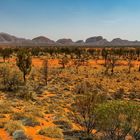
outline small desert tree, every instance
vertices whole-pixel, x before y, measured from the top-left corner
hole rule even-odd
[[[107,49],[105,48],[103,49],[102,50],[102,56],[105,61],[104,67],[105,66],[106,67],[108,55],[109,54]]]
[[[128,73],[132,72],[131,71],[132,66],[133,67],[132,61],[134,58],[134,52],[130,50],[127,57],[128,65]]]
[[[133,128],[135,128],[133,135],[137,133],[135,132],[140,132],[138,131],[140,130],[136,129],[136,125],[133,124],[133,121],[135,121],[135,117],[137,113],[140,108],[140,105],[136,104],[138,103],[123,101],[109,101],[111,102],[104,103],[98,106],[96,112],[98,120],[97,126],[99,127],[101,131],[104,135],[104,139],[107,140],[125,140],[126,136],[131,134],[132,127]]]
[[[5,63],[6,59],[9,59],[12,53],[12,50],[10,48],[6,48],[1,50],[1,54]]]
[[[16,63],[18,67],[23,74],[23,78],[25,83],[26,83],[26,75],[28,75],[29,74],[31,70],[31,66],[32,62],[30,54],[27,50],[20,50],[17,54],[17,56]]]
[[[43,79],[45,83],[46,86],[48,83],[48,60],[44,60],[42,69]]]
[[[95,129],[96,125],[96,119],[95,108],[96,108],[98,103],[100,103],[105,100],[104,96],[102,94],[96,93],[95,94],[89,93],[90,94],[81,95],[76,97],[75,101],[72,107],[72,117],[73,121],[81,127],[86,132],[88,136],[92,133],[93,129]]]
[[[66,56],[64,56],[59,62],[60,65],[62,65],[63,70],[69,62],[68,57]]]
[[[114,69],[116,65],[117,59],[117,57],[112,55],[110,58],[111,70],[112,75],[114,73]]]

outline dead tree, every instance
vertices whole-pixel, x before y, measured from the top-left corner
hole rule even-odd
[[[45,82],[46,87],[48,83],[48,60],[44,60],[43,65],[43,77],[45,78],[43,78]]]

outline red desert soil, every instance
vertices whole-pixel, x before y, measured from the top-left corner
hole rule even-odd
[[[31,127],[26,127],[26,133],[34,139],[32,140],[56,140],[54,139],[45,137],[37,134],[38,131],[42,128],[46,126],[48,127],[49,126],[54,126],[54,124],[53,124],[51,119],[51,115],[46,115],[45,117],[48,121],[46,122],[45,120],[41,119],[39,120],[41,124],[41,126]],[[4,129],[0,129],[0,138],[2,138],[2,140],[12,140],[12,139]],[[41,58],[33,58],[32,60],[33,66],[37,67],[41,67],[43,63],[43,59]],[[91,60],[89,61],[89,65],[94,67],[95,66],[97,67],[103,64],[104,64],[104,60],[99,60],[95,61]],[[57,59],[49,59],[49,66],[52,67],[60,67],[59,62],[59,60]],[[118,64],[121,65],[126,65],[129,63],[126,61],[118,61]],[[133,61],[133,63],[135,66],[140,65],[140,60],[139,62],[137,61]],[[11,63],[12,61],[12,63],[16,63],[16,60],[13,58],[12,58],[8,61]],[[55,96],[55,95],[50,93],[48,94],[46,95],[48,96]],[[0,63],[3,63],[3,59],[1,57],[0,59]],[[64,108],[65,112],[66,112],[70,111],[66,108]],[[2,96],[0,99],[1,100],[3,100]],[[73,127],[77,129],[77,127],[75,126]]]
[[[34,57],[33,59],[32,57],[32,65],[36,67],[41,67],[45,58],[44,59],[42,58],[38,58]],[[59,60],[60,59],[49,59],[48,63],[49,61],[49,66],[52,67],[60,67]],[[89,65],[93,66],[98,65],[96,66],[103,65],[104,64],[104,60],[89,60]],[[117,64],[120,65],[127,66],[128,65],[128,61],[122,60],[121,61],[117,61]],[[12,63],[16,63],[16,59],[14,58],[10,58],[10,59],[5,61]],[[132,64],[136,66],[140,65],[140,61],[132,61]],[[3,63],[3,59],[1,57],[0,59],[0,63]]]
[[[3,140],[12,140],[12,139],[4,129],[0,129],[0,138]]]

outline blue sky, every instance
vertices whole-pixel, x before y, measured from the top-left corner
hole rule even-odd
[[[71,38],[74,40],[85,39],[92,36],[101,35],[110,40],[114,38],[119,37],[124,39],[135,40],[140,40],[140,0],[0,0],[0,32],[5,32],[21,37],[31,38],[35,37],[39,35],[43,35],[55,40],[65,37],[67,38]]]

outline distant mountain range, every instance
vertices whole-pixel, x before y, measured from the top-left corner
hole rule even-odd
[[[109,41],[101,36],[97,36],[88,38],[84,41],[83,40],[79,40],[75,42],[70,39],[65,38],[57,40],[58,41],[54,41],[46,37],[42,36],[37,37],[32,39],[33,40],[22,38],[16,37],[12,35],[5,33],[0,33],[0,45],[17,45],[21,46],[32,45],[70,45],[85,46],[83,45],[88,46],[88,45],[91,46],[140,46],[140,41],[135,41],[123,40],[119,38],[116,38],[111,41]]]

